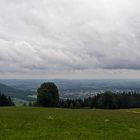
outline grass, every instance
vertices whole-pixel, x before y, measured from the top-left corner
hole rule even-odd
[[[107,110],[85,109],[79,109],[75,110],[69,109],[53,109],[45,108],[15,107],[4,107],[0,109],[0,140],[140,140],[140,113],[140,109],[128,110]]]

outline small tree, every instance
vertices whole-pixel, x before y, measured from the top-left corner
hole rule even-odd
[[[37,93],[38,91],[37,99],[37,103],[39,106],[50,107],[57,107],[59,102],[59,95],[57,86],[53,83],[49,82],[47,83],[43,83],[40,87],[39,89],[38,87]]]
[[[14,106],[14,102],[12,101],[10,97],[5,96],[5,95],[0,93],[0,106]]]

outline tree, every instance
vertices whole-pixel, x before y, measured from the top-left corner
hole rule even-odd
[[[10,106],[15,106],[15,105],[10,96],[7,98],[9,105]]]
[[[113,109],[117,108],[117,102],[115,94],[111,93],[113,92],[107,91],[101,95],[98,101],[98,104],[99,108],[109,109]]]
[[[10,97],[6,97],[4,94],[0,94],[0,106],[14,106],[14,104]]]
[[[50,107],[57,107],[59,102],[59,95],[57,86],[53,83],[51,82],[47,82],[49,83],[43,83],[40,87],[39,89],[38,87],[37,93],[38,91],[37,99],[37,103],[39,106]]]

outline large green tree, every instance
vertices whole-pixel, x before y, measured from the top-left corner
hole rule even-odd
[[[38,91],[37,98],[37,103],[39,106],[50,107],[57,107],[59,102],[59,94],[57,86],[53,83],[52,82],[49,82],[41,84],[40,88],[38,88],[37,93]]]

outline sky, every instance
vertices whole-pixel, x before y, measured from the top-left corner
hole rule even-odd
[[[58,79],[91,79],[98,78],[100,79],[105,78],[109,79],[113,78],[140,78],[140,0],[26,0],[0,0],[0,78],[5,79],[14,79],[37,79],[47,78]]]

